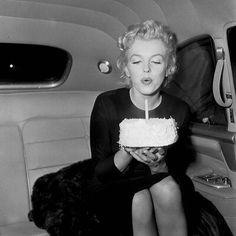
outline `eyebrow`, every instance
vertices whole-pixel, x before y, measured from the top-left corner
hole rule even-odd
[[[163,60],[165,57],[165,56],[159,53],[152,55],[151,58],[158,56],[162,58]],[[131,59],[136,56],[138,57],[142,57],[142,55],[138,54],[133,54],[130,56],[130,60]]]

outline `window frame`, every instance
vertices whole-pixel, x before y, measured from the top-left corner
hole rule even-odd
[[[17,90],[40,89],[48,89],[57,87],[63,84],[66,80],[71,70],[73,60],[71,54],[67,51],[61,48],[55,46],[38,44],[28,43],[30,44],[24,43],[16,43],[0,42],[0,44],[17,45],[21,45],[28,46],[26,45],[33,46],[37,46],[41,47],[58,49],[62,51],[66,54],[67,60],[67,62],[64,71],[61,76],[60,79],[46,82],[39,82],[29,83],[25,82],[19,83],[6,83],[8,82],[1,84],[0,82],[0,91],[9,90]]]
[[[224,48],[225,57],[227,74],[229,80],[231,93],[232,95],[232,104],[228,109],[227,107],[228,125],[228,131],[232,132],[236,132],[236,94],[235,92],[236,78],[234,79],[233,73],[232,66],[229,49],[228,41],[228,37],[227,33],[228,29],[232,27],[236,27],[236,22],[232,22],[225,24],[225,25],[223,29],[224,31],[223,39],[222,40],[218,40],[218,45],[216,46],[222,46],[220,47]]]

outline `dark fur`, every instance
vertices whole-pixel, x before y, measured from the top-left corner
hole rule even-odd
[[[92,212],[86,199],[86,187],[94,175],[94,163],[92,159],[89,159],[73,164],[58,171],[58,172],[47,174],[39,178],[34,184],[31,198],[32,204],[32,209],[29,213],[29,219],[35,223],[40,228],[44,229],[52,236],[89,236],[96,235],[99,230],[99,223],[96,217]]]

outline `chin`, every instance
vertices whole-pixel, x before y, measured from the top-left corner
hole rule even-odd
[[[148,89],[142,90],[142,92],[141,93],[146,96],[151,96],[156,94],[159,93],[160,89],[158,88],[156,89]]]

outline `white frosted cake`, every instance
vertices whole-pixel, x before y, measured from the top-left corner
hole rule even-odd
[[[176,123],[173,118],[165,119],[153,118],[148,119],[124,119],[120,124],[120,133],[119,142],[120,146],[133,147],[158,147],[167,146],[172,144],[176,142],[178,138]]]

